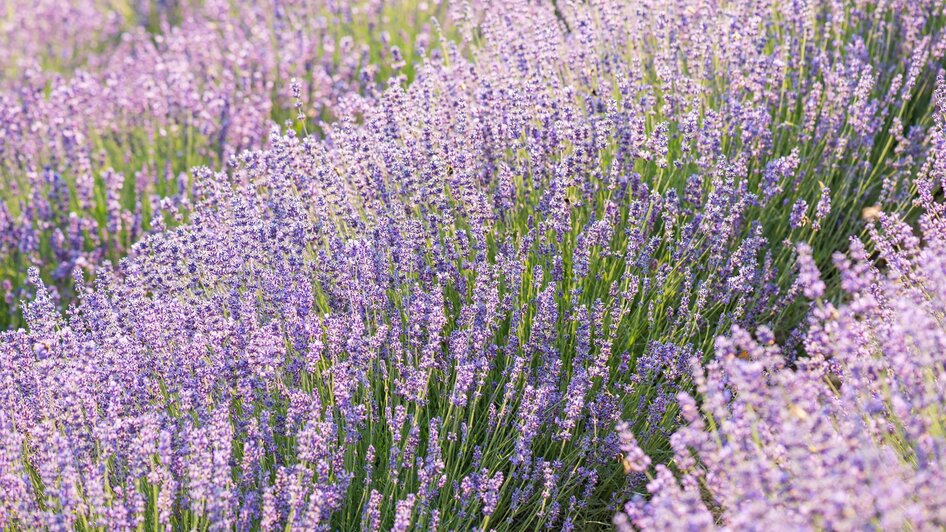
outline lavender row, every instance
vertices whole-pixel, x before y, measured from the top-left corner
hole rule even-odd
[[[187,214],[190,189],[187,173],[197,165],[221,166],[240,150],[264,146],[271,126],[297,117],[297,99],[306,100],[307,121],[314,132],[322,121],[359,111],[364,101],[373,98],[383,78],[411,75],[406,63],[418,52],[436,46],[436,27],[429,21],[435,14],[449,22],[447,4],[409,2],[341,2],[255,3],[221,1],[141,3],[129,6],[93,1],[77,2],[67,7],[43,1],[12,4],[0,69],[0,279],[4,284],[3,325],[16,325],[27,269],[34,265],[50,276],[63,305],[70,301],[72,271],[77,268],[89,274],[124,257],[130,245],[151,228],[151,218],[171,208]],[[294,96],[289,86],[295,79],[300,93]]]
[[[225,173],[199,168],[188,185],[191,202],[175,228],[160,215],[115,271],[101,271],[92,284],[75,270],[78,303],[62,314],[36,271],[30,276],[39,296],[25,308],[26,329],[3,333],[0,345],[0,458],[0,525],[50,528],[427,529],[584,529],[607,522],[641,483],[624,472],[666,463],[678,448],[679,392],[693,388],[691,361],[711,358],[720,333],[768,325],[773,343],[801,344],[811,297],[827,302],[845,284],[829,260],[885,210],[911,217],[915,194],[934,194],[927,176],[940,160],[941,136],[930,101],[945,50],[943,6],[936,2],[812,2],[806,10],[747,0],[721,8],[709,2],[565,3],[502,2],[466,19],[436,53],[415,60],[410,84],[394,76],[382,93],[323,126],[324,136],[272,131],[267,148],[239,152]]]

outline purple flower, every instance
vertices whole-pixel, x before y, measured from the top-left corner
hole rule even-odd
[[[826,288],[825,284],[821,279],[819,270],[812,256],[812,248],[806,244],[802,243],[797,246],[798,276],[797,283],[802,287],[802,291],[806,298],[813,300],[821,298],[824,294]]]
[[[806,224],[808,220],[807,217],[808,204],[802,199],[798,199],[793,205],[791,211],[789,222],[792,229],[796,229]]]

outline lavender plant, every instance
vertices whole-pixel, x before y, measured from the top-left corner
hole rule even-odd
[[[928,104],[943,52],[943,6],[936,2],[813,2],[805,9],[747,0],[728,4],[683,1],[544,5],[516,1],[477,7],[437,49],[418,52],[408,76],[391,76],[384,91],[338,110],[317,135],[274,130],[265,148],[235,151],[225,172],[200,167],[187,184],[190,202],[178,226],[156,215],[150,233],[124,247],[126,258],[88,283],[75,267],[77,302],[62,314],[36,269],[30,276],[38,296],[25,308],[26,329],[4,332],[0,346],[1,485],[0,526],[57,528],[570,529],[604,526],[638,482],[626,474],[675,457],[679,392],[691,388],[690,360],[710,359],[719,333],[767,324],[779,340],[800,338],[796,325],[809,314],[801,295],[829,300],[840,284],[826,274],[822,286],[811,280],[834,252],[848,248],[847,236],[867,231],[862,210],[910,211],[916,180],[937,162],[935,114]],[[308,89],[288,87],[294,101]]]
[[[941,221],[930,219],[924,234],[925,248],[916,248],[910,229],[889,221],[898,234],[884,236],[881,242],[899,255],[902,269],[885,279],[867,259],[859,243],[850,257],[837,256],[852,302],[838,310],[826,302],[815,311],[817,319],[807,341],[807,357],[797,362],[797,368],[787,367],[784,354],[773,344],[771,331],[761,327],[755,338],[740,328],[717,342],[717,359],[705,371],[695,367],[702,406],[686,393],[678,398],[687,425],[670,438],[675,452],[672,468],[658,464],[651,474],[645,461],[631,468],[646,479],[650,498],[635,497],[615,520],[619,529],[660,529],[686,525],[695,529],[775,527],[841,529],[940,528],[946,523],[946,499],[939,488],[943,483],[943,423],[942,298],[943,238]],[[818,294],[820,279],[813,275],[805,281],[813,294]],[[628,456],[641,451],[625,433]]]
[[[924,209],[919,235],[896,214],[884,214],[870,230],[873,257],[861,240],[853,239],[850,253],[833,256],[848,301],[841,308],[824,299],[825,285],[807,247],[801,248],[798,284],[811,304],[810,327],[805,340],[805,357],[793,361],[775,343],[771,331],[761,326],[754,337],[740,327],[716,341],[716,360],[703,369],[693,362],[700,402],[682,392],[678,399],[686,424],[670,438],[674,456],[670,466],[637,460],[631,467],[650,497],[635,496],[614,521],[618,529],[714,528],[871,529],[932,529],[946,527],[946,497],[940,488],[946,481],[944,337],[946,229],[943,204],[935,200],[931,191],[944,185],[946,154],[946,83],[939,81],[937,121],[931,140],[935,153],[918,180],[918,202]],[[639,456],[640,449],[625,428],[622,436],[628,457]]]

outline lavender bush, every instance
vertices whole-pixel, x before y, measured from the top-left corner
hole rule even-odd
[[[727,4],[683,0],[624,3],[485,3],[457,8],[453,33],[431,31],[413,57],[387,46],[386,75],[353,81],[324,97],[295,61],[238,101],[254,140],[204,144],[218,156],[181,157],[175,149],[162,152],[173,173],[202,162],[175,190],[108,185],[120,176],[93,179],[92,219],[71,249],[55,220],[82,219],[82,211],[47,201],[48,210],[9,215],[6,255],[13,269],[38,262],[28,276],[37,296],[24,307],[25,328],[3,332],[0,347],[0,526],[21,528],[581,529],[607,526],[620,508],[618,525],[737,524],[744,499],[772,515],[806,497],[782,476],[785,499],[757,497],[746,480],[763,472],[750,448],[731,463],[728,448],[693,444],[745,433],[714,422],[741,414],[739,400],[798,392],[809,403],[757,403],[784,416],[824,421],[810,405],[825,403],[824,448],[848,437],[829,438],[831,424],[851,408],[814,378],[781,367],[818,368],[844,396],[848,367],[839,353],[841,312],[832,302],[857,279],[878,278],[858,237],[874,242],[887,270],[915,280],[915,294],[928,296],[914,265],[932,261],[890,212],[915,221],[914,200],[933,213],[943,155],[942,108],[931,104],[945,50],[943,6],[937,2],[813,2],[801,5],[746,0]],[[227,65],[259,56],[216,52],[248,46],[243,33],[209,32],[201,26],[154,57],[213,57],[207,65]],[[102,248],[86,240],[103,230],[127,235],[110,253],[119,263],[90,277],[55,250]],[[914,481],[908,448],[921,438],[935,452],[935,430],[920,426],[896,432],[905,462],[883,487],[933,486],[935,476]],[[836,513],[802,513],[784,525],[831,525],[847,503],[867,505],[867,482],[854,479],[837,487]],[[11,188],[11,198],[81,198],[75,183],[51,171],[28,188]],[[767,452],[789,447],[801,465],[820,456],[800,453],[778,426],[754,438]],[[64,313],[48,281],[73,274],[76,300]],[[132,204],[164,194],[146,232]],[[916,523],[937,511],[935,499],[919,498],[904,519]],[[169,44],[191,24],[184,14],[156,35]],[[166,123],[146,115],[145,125],[115,125],[118,137]],[[233,7],[214,20],[254,21],[256,14]],[[330,26],[374,42],[375,28]],[[875,289],[873,302],[856,312],[895,308]],[[749,356],[765,388],[732,360]],[[18,249],[24,234],[39,244],[33,257]],[[914,392],[924,370],[896,382]],[[159,93],[174,99],[192,97],[169,84]],[[650,471],[657,472],[646,496],[635,498]],[[211,113],[207,131],[231,127]],[[136,57],[122,41],[111,57]],[[315,16],[302,10],[294,36]],[[282,68],[281,60],[264,60],[259,71]],[[873,463],[893,464],[888,453],[877,452]],[[703,405],[680,395],[695,388]],[[827,472],[804,490],[831,482]],[[289,119],[288,128],[259,129]],[[147,135],[141,146],[162,146]]]
[[[691,529],[735,528],[912,529],[923,530],[946,527],[946,495],[941,488],[946,482],[946,374],[944,312],[946,305],[946,227],[943,203],[935,202],[930,192],[944,183],[946,165],[946,87],[941,78],[936,130],[931,139],[937,150],[919,184],[919,201],[925,209],[919,236],[895,215],[884,215],[871,232],[875,258],[868,258],[865,243],[853,239],[850,253],[834,255],[848,303],[839,308],[823,299],[825,286],[811,260],[809,248],[802,248],[800,282],[806,297],[812,300],[811,325],[805,344],[806,355],[790,366],[767,328],[761,327],[754,336],[739,328],[716,341],[716,360],[703,369],[693,362],[701,404],[683,392],[678,400],[686,425],[670,437],[674,455],[671,467],[636,461],[633,466],[651,498],[635,497],[615,520],[619,529],[659,529],[686,526]],[[630,433],[622,435],[629,458],[641,453]]]

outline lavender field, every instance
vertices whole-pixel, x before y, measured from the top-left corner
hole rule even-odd
[[[937,530],[946,528],[946,1],[931,0],[0,0],[0,530],[498,530]]]

